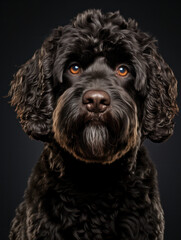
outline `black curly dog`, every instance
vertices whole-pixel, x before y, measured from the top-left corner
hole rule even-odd
[[[9,94],[12,98],[11,104],[16,107],[17,114],[24,130],[31,138],[44,141],[45,145],[43,152],[30,177],[23,201],[16,211],[16,215],[12,223],[10,234],[10,240],[109,240],[162,240],[164,233],[164,219],[158,191],[156,170],[153,164],[149,159],[142,144],[144,139],[148,138],[155,142],[161,142],[167,139],[173,132],[173,119],[178,110],[176,102],[177,90],[176,80],[171,70],[158,53],[154,38],[139,30],[135,21],[130,19],[126,21],[118,12],[103,14],[98,10],[89,10],[77,16],[69,25],[55,29],[51,35],[29,61],[23,65],[14,77]]]

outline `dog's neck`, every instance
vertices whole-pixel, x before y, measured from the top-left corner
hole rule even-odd
[[[136,161],[138,149],[139,148],[133,149],[130,151],[123,157],[110,164],[94,163],[89,163],[79,160],[74,157],[70,153],[63,149],[55,143],[45,145],[45,150],[50,157],[47,158],[49,162],[49,166],[53,172],[57,173],[61,178],[64,174],[68,179],[68,177],[77,179],[81,179],[84,181],[91,179],[99,179],[99,181],[106,181],[106,179],[109,179],[109,176],[114,179],[123,179],[127,178],[132,175],[133,175],[136,167]]]

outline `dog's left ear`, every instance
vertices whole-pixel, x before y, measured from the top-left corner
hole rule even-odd
[[[161,142],[165,140],[172,135],[174,126],[173,119],[175,115],[178,111],[178,107],[176,103],[177,91],[177,82],[175,77],[172,71],[169,66],[165,62],[158,52],[155,43],[155,41],[147,36],[147,40],[145,42],[145,46],[143,50],[143,56],[145,57],[147,64],[147,94],[145,102],[142,131],[144,136],[145,136],[154,142]]]
[[[21,124],[23,129],[30,137],[38,140],[47,141],[51,135],[52,121],[52,115],[54,108],[53,80],[53,67],[57,44],[62,32],[62,28],[60,27],[53,30],[53,32],[44,42],[41,49],[37,50],[31,59],[24,64],[15,75],[11,83],[11,88],[9,92],[9,96],[11,97],[11,105],[16,107],[16,111]]]

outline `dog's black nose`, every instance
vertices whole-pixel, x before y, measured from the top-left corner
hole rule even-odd
[[[90,90],[84,93],[82,101],[85,106],[86,104],[86,107],[89,112],[103,112],[107,109],[110,104],[110,97],[108,93],[104,91],[100,90]]]

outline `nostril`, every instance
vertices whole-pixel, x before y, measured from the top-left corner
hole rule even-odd
[[[100,90],[90,90],[84,93],[82,101],[84,105],[85,105],[87,110],[91,112],[104,112],[110,104],[110,97],[108,93],[104,91]]]
[[[109,99],[103,98],[102,100],[101,98],[100,104],[104,105],[108,105],[106,106],[110,105],[110,103]]]
[[[83,103],[86,104],[94,103],[94,99],[89,97],[90,98],[85,98]]]

